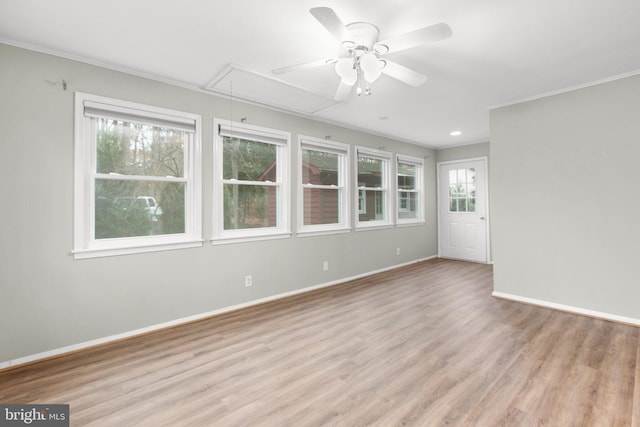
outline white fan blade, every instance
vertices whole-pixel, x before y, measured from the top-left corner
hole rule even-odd
[[[328,64],[332,64],[336,62],[338,58],[327,58],[329,59],[324,59],[316,61],[288,66],[275,69],[271,70],[273,74],[283,74],[288,72],[306,69],[313,68],[321,66]]]
[[[381,69],[382,73],[398,80],[411,86],[416,87],[424,84],[427,80],[426,76],[394,62],[385,59],[386,65]]]
[[[334,38],[341,42],[349,39],[346,27],[332,9],[328,7],[316,7],[310,9],[310,13],[332,34]]]
[[[421,45],[440,41],[448,38],[452,36],[452,31],[448,24],[442,23],[433,25],[416,30],[394,37],[376,43],[377,48],[376,51],[384,53],[385,48],[381,46],[386,46],[389,53],[399,51]]]
[[[336,92],[335,97],[334,97],[336,101],[344,101],[349,95],[352,89],[353,85],[353,84],[350,85],[341,80]]]

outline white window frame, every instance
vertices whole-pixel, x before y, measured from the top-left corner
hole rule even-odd
[[[74,131],[74,247],[72,251],[74,259],[80,259],[187,248],[202,246],[201,205],[201,116],[189,113],[85,93],[75,92]],[[97,151],[95,118],[99,116],[123,118],[136,122],[193,130],[184,151],[184,177],[149,177],[152,181],[163,182],[176,182],[185,184],[185,233],[102,239],[95,239],[95,182],[102,174],[96,174],[96,155]],[[138,180],[143,177],[131,177]]]
[[[289,178],[291,136],[290,132],[221,119],[214,117],[213,124],[214,128],[213,145],[213,234],[211,238],[212,245],[270,239],[287,238],[291,236],[290,215],[290,196],[291,188]],[[249,181],[248,184],[278,187],[277,210],[277,227],[270,227],[224,230],[224,184],[235,184],[237,181],[223,179],[223,136],[221,132],[227,135],[232,135],[239,138],[273,144],[276,146],[276,182],[259,182]]]
[[[396,154],[396,179],[395,179],[397,198],[396,223],[399,226],[420,225],[425,223],[425,205],[424,182],[424,159],[417,157],[399,154]],[[410,164],[415,166],[416,175],[415,178],[415,182],[416,188],[413,190],[401,189],[397,187],[398,174],[400,169],[398,166],[399,163]],[[400,197],[401,199],[401,193],[417,193],[417,213],[416,218],[400,218],[401,206]],[[405,212],[409,210],[406,208]]]
[[[391,196],[392,187],[391,182],[391,164],[393,156],[391,152],[360,146],[356,146],[354,160],[354,181],[356,184],[354,187],[354,194],[359,194],[359,190],[364,190],[365,201],[366,199],[366,191],[378,191],[384,194],[384,202],[382,205],[385,215],[383,220],[359,221],[359,214],[355,214],[355,226],[356,230],[363,230],[377,228],[392,227],[395,216],[392,213],[393,199],[395,198]],[[358,166],[360,156],[380,160],[382,161],[382,187],[378,188],[367,187],[359,185],[358,180],[359,173]],[[355,199],[355,212],[359,212],[358,200],[360,196]]]
[[[298,170],[299,175],[298,184],[298,201],[297,205],[298,213],[298,221],[297,234],[301,236],[349,232],[351,228],[350,226],[349,171],[350,145],[339,142],[321,139],[300,135],[298,138]],[[304,190],[308,188],[340,190],[340,223],[330,224],[304,225]],[[339,156],[338,164],[339,168],[338,177],[338,186],[332,186],[319,185],[302,182],[302,153],[303,149],[308,149],[335,154]]]

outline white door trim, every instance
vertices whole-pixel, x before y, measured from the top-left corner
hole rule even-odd
[[[438,257],[441,257],[441,217],[440,208],[443,201],[441,200],[440,179],[441,166],[472,161],[481,161],[484,163],[485,195],[485,202],[486,210],[485,217],[486,249],[486,259],[485,263],[489,264],[492,263],[491,258],[490,243],[491,239],[490,232],[490,217],[489,190],[488,157],[482,156],[483,157],[478,157],[462,159],[447,161],[437,162],[436,167],[437,216],[437,225],[438,247]]]

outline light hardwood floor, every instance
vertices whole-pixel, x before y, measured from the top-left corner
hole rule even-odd
[[[437,259],[297,296],[0,373],[0,403],[70,403],[73,426],[426,426],[640,426],[640,349],[638,328],[492,298],[492,266]]]

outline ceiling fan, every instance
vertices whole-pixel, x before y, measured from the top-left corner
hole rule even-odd
[[[334,64],[336,72],[341,78],[340,82],[335,95],[335,99],[341,101],[346,99],[355,84],[357,95],[371,95],[370,84],[383,74],[415,87],[422,85],[428,79],[424,75],[385,58],[386,54],[392,53],[449,38],[452,34],[451,28],[446,23],[440,23],[419,29],[394,37],[379,41],[379,30],[375,25],[365,22],[355,22],[345,25],[330,7],[316,7],[310,9],[310,13],[337,39],[341,47],[341,54],[336,58],[328,58],[316,61],[284,67],[272,70],[273,74],[278,74],[330,64]]]

